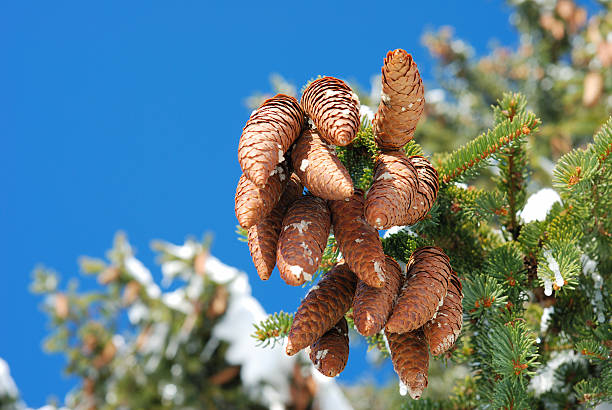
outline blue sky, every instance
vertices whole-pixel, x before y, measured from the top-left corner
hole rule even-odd
[[[265,283],[258,280],[246,246],[236,240],[233,196],[240,173],[236,152],[240,132],[249,114],[242,101],[255,91],[269,91],[268,75],[275,71],[300,86],[318,74],[350,78],[368,86],[371,76],[379,72],[386,51],[400,47],[412,52],[426,81],[433,78],[432,61],[419,41],[424,29],[453,24],[458,35],[475,45],[478,52],[485,52],[489,40],[495,38],[506,44],[516,44],[516,36],[508,21],[508,10],[502,1],[480,0],[465,2],[431,0],[426,2],[385,2],[385,6],[355,2],[260,2],[216,4],[196,1],[4,2],[0,5],[0,138],[0,253],[2,280],[0,287],[0,356],[7,360],[24,399],[30,406],[42,406],[50,395],[62,399],[75,381],[62,376],[63,356],[43,354],[41,344],[48,330],[45,316],[39,311],[40,298],[28,292],[32,269],[40,262],[59,271],[64,279],[76,276],[78,255],[103,256],[117,230],[124,230],[146,265],[154,265],[149,243],[153,238],[181,242],[186,236],[214,232],[213,253],[225,262],[250,273],[254,293],[268,311],[294,310],[305,290],[289,288],[277,276]],[[351,382],[369,377],[363,353],[353,352],[341,380]],[[389,368],[376,374],[389,375]]]

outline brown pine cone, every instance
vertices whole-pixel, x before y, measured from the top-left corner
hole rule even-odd
[[[417,124],[423,112],[425,103],[424,96],[424,89],[418,69],[410,54],[403,50],[399,49],[388,52],[382,68],[382,100],[375,115],[373,123],[376,144],[383,150],[396,150],[401,148],[412,139]]]
[[[269,279],[276,263],[276,257],[277,245],[283,219],[288,208],[291,204],[301,196],[303,187],[296,174],[292,174],[290,179],[279,201],[267,217],[257,224],[252,226],[248,230],[248,244],[251,255],[259,276],[263,280]]]
[[[415,168],[418,176],[418,191],[412,205],[407,211],[406,225],[411,225],[423,219],[427,214],[435,202],[439,188],[438,174],[436,170],[426,158],[419,156],[411,156],[409,159]]]
[[[298,286],[311,279],[318,268],[326,245],[331,225],[330,213],[325,201],[312,195],[305,195],[294,202],[288,209],[283,221],[278,243],[276,260],[281,276],[286,283],[293,286]]]
[[[363,190],[357,189],[351,197],[344,200],[329,201],[329,205],[332,213],[332,219],[334,234],[339,247],[349,267],[359,278],[370,286],[379,288],[383,286],[385,279],[385,256],[380,238],[376,229],[369,225],[364,218],[364,205]]]
[[[448,285],[452,271],[448,256],[438,247],[422,247],[414,252],[409,260],[407,278],[403,286],[393,312],[386,325],[386,330],[395,333],[405,333],[419,328],[432,318],[442,304],[447,291]]]
[[[330,377],[334,377],[343,371],[347,363],[349,352],[349,348],[348,325],[346,319],[342,317],[339,322],[322,336],[313,344],[310,347],[310,352],[309,356],[315,368],[324,375]]]
[[[350,308],[355,291],[357,279],[354,274],[345,263],[338,263],[313,287],[302,301],[296,313],[289,333],[286,351],[287,355],[293,355],[302,349],[312,344],[339,321]]]
[[[315,130],[305,130],[297,141],[291,155],[294,170],[309,191],[313,194],[324,199],[336,200],[350,197],[353,193],[353,185],[352,180],[347,170],[335,154],[335,148],[329,145],[319,136]]]
[[[356,136],[360,123],[360,104],[358,98],[347,84],[341,80],[331,77],[324,77],[311,82],[304,91],[300,102],[304,110],[312,120],[322,138],[332,144],[343,146],[348,145]]]
[[[408,213],[415,200],[419,183],[416,169],[403,152],[398,151],[380,154],[375,164],[375,171],[372,186],[368,192],[365,207],[365,216],[368,223],[378,229],[387,229],[393,226],[399,226],[406,225],[409,220]]]
[[[462,325],[462,286],[455,272],[452,272],[446,296],[442,305],[434,318],[426,323],[423,327],[424,334],[428,342],[433,355],[439,355],[449,350],[455,342],[461,331]]]
[[[380,288],[372,288],[362,281],[358,282],[353,304],[353,315],[355,326],[360,334],[367,336],[371,336],[379,332],[384,326],[391,312],[394,303],[404,278],[399,264],[390,256],[386,256],[386,273],[384,286]]]
[[[259,188],[243,174],[239,180],[235,196],[235,212],[240,226],[247,229],[263,220],[272,210],[279,200],[287,182],[287,176],[285,168],[281,164],[275,168],[275,173],[268,180],[264,188]]]
[[[428,384],[428,367],[429,361],[428,346],[421,329],[414,331],[400,334],[389,332],[385,333],[388,341],[393,365],[396,372],[399,376],[401,381],[405,384],[411,397],[414,399],[420,398]]]
[[[285,153],[291,145],[299,136],[305,124],[305,115],[296,99],[287,95],[279,94],[267,100],[252,114],[243,130],[238,149],[238,159],[244,174],[258,187],[263,188],[277,164],[283,161]]]

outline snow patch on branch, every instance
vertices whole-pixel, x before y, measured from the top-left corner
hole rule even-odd
[[[550,188],[544,188],[529,197],[524,208],[520,213],[520,215],[525,223],[528,223],[534,221],[543,221],[546,217],[547,214],[555,202],[561,202],[561,199],[556,191]]]

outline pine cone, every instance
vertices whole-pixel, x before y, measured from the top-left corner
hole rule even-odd
[[[452,270],[448,258],[440,248],[434,247],[423,247],[414,252],[409,261],[407,279],[403,286],[393,312],[386,325],[386,330],[395,333],[405,333],[419,328],[432,318],[442,304],[446,294]]]
[[[401,334],[386,332],[386,336],[388,341],[393,365],[396,372],[399,376],[401,381],[405,384],[411,397],[414,399],[420,398],[428,384],[428,367],[429,361],[428,346],[421,329],[414,331]]]
[[[387,229],[393,226],[406,225],[409,220],[409,211],[416,199],[419,182],[417,178],[417,171],[409,159],[400,151],[379,154],[375,166],[374,181],[368,192],[365,207],[365,216],[368,223],[378,229]]]
[[[281,233],[278,242],[276,261],[282,278],[288,285],[297,286],[303,284],[306,280],[310,280],[318,268],[324,250],[327,244],[331,223],[329,210],[325,201],[311,195],[305,195],[294,202],[288,210],[283,220]]]
[[[339,321],[350,308],[355,291],[357,279],[354,274],[345,263],[338,263],[313,287],[302,301],[296,313],[289,333],[286,351],[288,355],[293,355],[302,349],[312,344]]]
[[[323,77],[310,83],[303,93],[300,102],[304,110],[312,120],[322,138],[332,144],[343,146],[348,145],[356,136],[360,123],[360,106],[358,97],[354,94],[349,86],[341,80],[331,77]]]
[[[292,151],[292,159],[293,167],[300,179],[312,194],[325,199],[336,200],[343,199],[349,197],[353,194],[353,185],[352,180],[347,170],[336,155],[334,147],[329,145],[313,130],[306,130],[298,140]]]
[[[454,271],[451,276],[446,296],[442,305],[434,318],[426,323],[423,327],[424,334],[428,342],[433,355],[439,355],[447,351],[452,347],[461,331],[462,325],[462,301],[463,295],[461,290],[462,285]]]
[[[243,130],[238,149],[238,159],[244,174],[250,180],[258,187],[263,188],[277,164],[283,161],[285,153],[291,145],[299,136],[305,124],[305,116],[295,97],[279,94],[267,100],[252,114]]]
[[[289,206],[302,195],[303,187],[296,175],[293,173],[279,201],[267,217],[257,224],[250,227],[248,231],[248,244],[251,255],[259,276],[263,280],[268,280],[276,264],[276,254],[278,241],[283,219]]]
[[[407,211],[406,225],[411,225],[423,219],[427,214],[435,202],[439,188],[438,174],[436,170],[426,158],[419,156],[411,156],[409,159],[417,171],[418,179],[418,191],[412,205]]]
[[[240,226],[247,229],[263,220],[272,210],[280,198],[287,181],[287,175],[284,166],[280,165],[275,168],[276,172],[269,178],[264,188],[259,188],[243,174],[240,178],[238,184],[235,197],[235,212]]]
[[[330,377],[334,377],[343,371],[347,363],[349,352],[349,348],[348,325],[346,320],[343,316],[339,322],[316,341],[310,348],[310,352],[309,356],[315,368],[324,375]]]
[[[399,264],[390,256],[386,256],[386,271],[384,287],[378,288],[372,288],[362,281],[358,282],[353,304],[353,315],[355,326],[360,334],[367,336],[372,336],[380,331],[384,326],[391,312],[395,300],[397,296],[402,282],[404,278]]]
[[[396,150],[401,148],[413,138],[415,129],[424,109],[425,102],[424,97],[424,89],[418,69],[410,54],[403,50],[399,49],[388,52],[382,68],[382,100],[375,115],[373,123],[376,144],[383,150]]]
[[[329,201],[329,205],[332,212],[332,219],[334,234],[340,249],[349,267],[359,278],[370,286],[379,288],[384,285],[385,275],[385,257],[380,238],[376,229],[367,223],[364,218],[364,205],[363,190],[357,189],[351,197],[344,200]]]

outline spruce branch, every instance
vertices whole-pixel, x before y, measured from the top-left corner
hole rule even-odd
[[[398,260],[407,263],[414,251],[419,248],[425,246],[433,246],[433,241],[420,237],[411,232],[406,229],[401,230],[388,236],[382,240],[384,253]]]
[[[503,193],[481,189],[476,189],[472,187],[465,189],[451,184],[447,187],[447,191],[453,198],[452,210],[456,213],[461,214],[476,224],[509,214]]]
[[[528,329],[524,320],[520,318],[516,318],[504,323],[500,323],[493,327],[491,331],[490,339],[494,341],[491,345],[493,349],[492,356],[492,364],[498,373],[506,378],[517,379],[527,375],[534,375],[533,369],[537,364],[537,353],[535,337]]]
[[[609,166],[610,155],[612,152],[612,115],[607,121],[595,135],[594,137],[593,148],[596,154],[599,161],[602,165],[608,164]]]
[[[289,334],[289,331],[293,322],[293,315],[282,311],[280,311],[269,316],[258,324],[254,324],[255,330],[251,336],[257,340],[259,344],[265,347],[269,346],[270,344],[274,345]]]
[[[527,391],[526,384],[522,380],[513,378],[504,378],[495,384],[492,403],[491,407],[497,409],[524,409],[533,408]]]
[[[538,258],[538,276],[545,290],[545,294],[550,295],[553,290],[558,291],[562,288],[565,290],[574,289],[578,282],[576,277],[581,273],[582,267],[580,260],[580,251],[575,242],[567,239],[563,240],[554,239],[546,243]]]
[[[504,285],[505,292],[509,300],[516,308],[521,309],[525,294],[523,290],[527,281],[527,277],[522,254],[518,246],[515,242],[508,242],[490,252],[483,267],[483,272],[487,275],[496,278],[498,282]]]
[[[316,282],[320,277],[328,272],[336,263],[340,254],[339,246],[338,248],[334,235],[329,235],[326,247],[324,250],[318,270],[315,273],[310,280],[306,281],[303,286],[310,285]]]
[[[497,282],[495,278],[481,274],[476,274],[470,280],[466,280],[463,287],[464,297],[463,303],[464,309],[471,317],[476,319],[490,312],[494,312],[499,308],[505,305],[507,297],[504,293],[503,286]]]
[[[553,172],[553,185],[561,194],[564,199],[572,196],[577,193],[586,193],[590,188],[594,177],[599,169],[599,164],[596,156],[590,155],[588,150],[576,149],[564,155],[558,162]]]
[[[371,123],[368,121],[362,121],[358,132],[352,143],[344,147],[336,147],[336,152],[339,159],[348,170],[354,184],[355,188],[366,190],[371,186],[373,176],[374,162],[380,151],[376,145],[374,139],[374,135]]]
[[[248,242],[248,230],[244,228],[239,225],[236,225],[236,229],[235,233],[239,236],[238,237],[237,239],[242,242]]]
[[[483,167],[488,164],[488,159],[502,148],[508,145],[513,141],[518,139],[533,132],[541,121],[532,113],[520,113],[511,120],[507,119],[498,124],[493,129],[482,134],[469,142],[457,150],[444,156],[436,167],[440,175],[440,180],[445,183],[459,180],[473,174]]]

